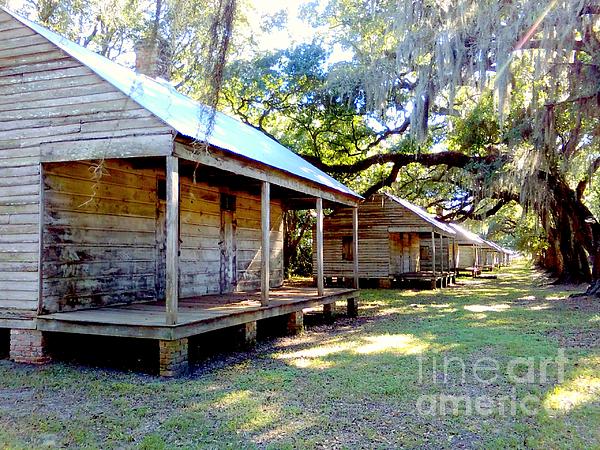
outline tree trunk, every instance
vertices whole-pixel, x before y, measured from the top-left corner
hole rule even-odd
[[[562,258],[562,272],[559,276],[557,281],[560,283],[580,283],[592,281],[592,275],[587,254],[582,245],[582,241],[576,237],[581,233],[574,227],[573,218],[565,209],[562,205],[556,205],[557,210],[556,212],[558,228],[560,253]]]
[[[554,222],[556,235],[560,250],[560,255],[563,261],[563,268],[558,277],[558,282],[567,283],[591,283],[590,289],[597,291],[600,287],[600,248],[598,244],[600,240],[600,225],[595,221],[591,212],[578,196],[575,190],[571,189],[567,182],[558,176],[550,176],[547,181],[552,194],[551,209],[550,213]],[[594,264],[590,270],[590,258]]]

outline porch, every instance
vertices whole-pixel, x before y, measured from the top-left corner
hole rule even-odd
[[[435,272],[431,271],[419,271],[417,272],[407,272],[395,275],[396,282],[403,283],[409,283],[413,282],[424,283],[428,283],[432,289],[447,287],[448,286],[456,281],[456,275],[454,271]]]
[[[349,315],[356,315],[359,293],[357,289],[334,288],[326,288],[321,296],[313,287],[284,286],[270,290],[268,305],[261,305],[261,291],[240,292],[218,295],[208,295],[179,299],[177,322],[170,324],[166,323],[167,313],[164,301],[156,301],[48,314],[37,317],[37,329],[41,331],[155,339],[173,341],[220,329],[254,323],[259,320],[301,312],[305,309],[323,306],[327,314],[328,306],[340,301],[347,301]]]
[[[457,267],[456,270],[457,275],[460,275],[465,274],[474,277],[474,278],[481,275],[482,271],[481,267],[477,266],[472,266],[468,267]]]

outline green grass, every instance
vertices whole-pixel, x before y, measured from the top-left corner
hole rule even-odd
[[[361,294],[361,318],[354,321],[341,316],[333,326],[316,325],[301,336],[262,342],[253,353],[224,355],[199,373],[183,379],[165,381],[151,376],[56,363],[38,369],[0,360],[0,444],[10,448],[57,447],[166,449],[175,447],[244,448],[382,447],[555,448],[600,448],[600,301],[567,299],[574,288],[539,286],[544,280],[524,263],[502,271],[498,280],[462,280],[461,285],[440,291],[364,290]],[[422,415],[416,407],[421,398],[438,399],[443,394],[472,401],[483,396],[496,406],[476,414],[464,404],[446,414]],[[498,365],[497,378],[487,383],[477,382],[471,369],[484,357],[493,358]],[[518,384],[507,375],[513,358],[532,358],[517,365],[515,373],[525,375],[529,364],[534,364],[534,382]],[[567,359],[563,381],[555,364],[548,367],[546,382],[540,379],[540,362],[556,357],[562,347]],[[533,411],[501,409],[498,405],[511,396],[517,400],[535,399]],[[449,362],[445,383],[443,376],[444,356]]]

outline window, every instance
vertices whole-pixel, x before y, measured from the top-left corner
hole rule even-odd
[[[166,180],[164,179],[158,179],[157,182],[157,194],[158,200],[166,201]]]
[[[351,236],[345,236],[347,237],[342,237],[342,260],[347,261],[353,261],[354,259],[353,237]]]
[[[229,194],[221,193],[221,210],[224,211],[235,211],[236,209],[236,197],[233,195]]]
[[[420,259],[429,259],[429,247],[427,246],[420,246]]]

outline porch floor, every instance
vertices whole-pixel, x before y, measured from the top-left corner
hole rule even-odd
[[[327,288],[323,296],[318,296],[315,287],[284,286],[270,290],[270,304],[264,307],[260,303],[260,291],[241,292],[219,295],[210,295],[187,298],[181,298],[179,302],[177,323],[173,325],[166,325],[165,301],[157,301],[49,314],[37,317],[37,328],[42,331],[61,332],[113,336],[173,340],[294,312],[340,301],[358,298],[359,293],[357,289]]]
[[[452,272],[445,272],[447,271],[441,272],[437,271],[435,274],[431,271],[421,271],[417,272],[406,272],[395,275],[398,278],[409,280],[418,280],[422,279],[427,280],[440,279],[445,278],[449,276],[453,276],[455,274]]]

